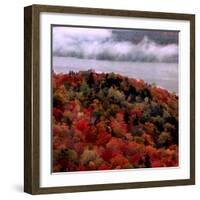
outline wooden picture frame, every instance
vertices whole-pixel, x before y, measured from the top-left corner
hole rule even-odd
[[[101,190],[127,189],[134,188],[141,188],[166,186],[189,185],[195,184],[195,16],[191,14],[165,13],[157,12],[118,10],[91,8],[68,7],[43,5],[33,5],[31,6],[25,7],[24,12],[24,191],[31,194],[63,193],[70,192],[96,191]],[[90,15],[91,19],[94,16],[104,17],[108,16],[113,19],[119,17],[128,19],[139,18],[146,20],[151,19],[160,20],[158,19],[182,22],[183,21],[189,23],[189,48],[187,52],[189,52],[189,63],[188,67],[190,74],[189,80],[186,80],[190,88],[190,96],[189,113],[186,113],[190,119],[189,124],[189,130],[188,134],[189,140],[189,147],[190,145],[189,154],[190,160],[188,160],[189,170],[189,178],[171,179],[167,180],[160,178],[160,180],[145,181],[121,182],[94,184],[84,184],[77,185],[41,187],[40,183],[41,181],[41,135],[40,137],[41,129],[41,106],[40,102],[41,88],[41,56],[40,52],[41,46],[41,39],[40,35],[41,25],[41,13],[49,13],[62,15],[69,14],[76,14],[80,16]]]

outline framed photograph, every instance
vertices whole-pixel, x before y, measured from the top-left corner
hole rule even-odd
[[[24,8],[24,94],[24,191],[31,194],[71,192],[168,186],[191,185],[195,183],[195,16],[190,14],[151,12],[71,7],[40,5],[34,5]]]

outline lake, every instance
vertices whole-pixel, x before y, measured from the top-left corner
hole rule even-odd
[[[116,61],[101,60],[89,59],[82,59],[71,57],[57,57],[53,56],[53,69],[55,73],[67,73],[70,71],[83,71],[91,69],[95,70],[97,72],[113,72],[132,78],[141,79],[150,84],[155,84],[177,94],[178,94],[178,63],[170,63],[138,62]]]

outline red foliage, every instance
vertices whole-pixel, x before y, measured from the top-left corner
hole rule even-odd
[[[59,121],[62,117],[63,112],[59,109],[57,108],[53,108],[53,115],[55,118],[55,119]]]
[[[78,171],[85,171],[86,169],[86,167],[81,164],[79,164],[79,166],[75,169]]]
[[[52,127],[53,135],[53,172],[72,171],[105,170],[129,168],[153,167],[165,167],[178,166],[178,145],[176,141],[178,136],[178,97],[164,89],[152,86],[145,83],[141,80],[132,79],[115,74],[105,74],[107,73],[98,74],[93,71],[88,74],[83,72],[64,74],[52,74],[53,84],[53,98],[52,119],[53,123]]]
[[[118,153],[118,152],[120,153],[125,151],[126,149],[126,144],[122,139],[118,138],[112,137],[106,145],[106,148],[111,151]]]
[[[117,155],[111,159],[111,163],[113,167],[118,169],[125,168],[126,168],[127,165],[128,167],[129,161],[127,158],[120,154]]]
[[[111,150],[107,150],[107,148],[101,155],[102,158],[107,162],[111,161],[110,160],[113,156],[113,152]]]
[[[98,170],[108,170],[112,169],[112,166],[107,164],[101,164],[98,168]]]
[[[111,134],[110,134],[106,132],[100,132],[97,137],[96,144],[99,145],[105,145],[107,142],[108,144],[108,142],[111,138],[112,137]]]
[[[140,154],[136,154],[132,156],[131,159],[132,164],[137,165],[138,165],[139,161],[143,158],[142,157]]]
[[[89,126],[87,121],[84,119],[80,119],[76,124],[76,128],[80,131],[85,132],[87,129],[88,131]]]
[[[79,155],[83,153],[84,149],[84,143],[79,142],[74,144],[74,149]]]
[[[162,164],[160,160],[154,160],[156,161],[152,161],[151,166],[152,168],[161,167],[162,167]]]
[[[84,132],[85,132],[85,140],[86,142],[95,143],[97,136],[97,132],[96,127],[91,127],[88,129],[86,128]]]
[[[132,108],[131,115],[137,116],[135,117],[141,118],[143,114],[141,108],[137,107],[136,106],[133,110]]]
[[[145,129],[146,133],[151,135],[154,134],[154,124],[150,122],[145,122],[144,127],[144,131]]]

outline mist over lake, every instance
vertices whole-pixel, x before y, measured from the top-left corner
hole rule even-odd
[[[143,80],[148,83],[157,85],[177,94],[178,94],[178,32],[172,31],[140,30],[134,29],[130,30],[118,29],[91,28],[69,27],[60,27],[55,26],[53,29],[52,47],[53,64],[52,68],[55,73],[67,73],[70,71],[83,71],[91,69],[97,72],[114,72],[129,77]]]

